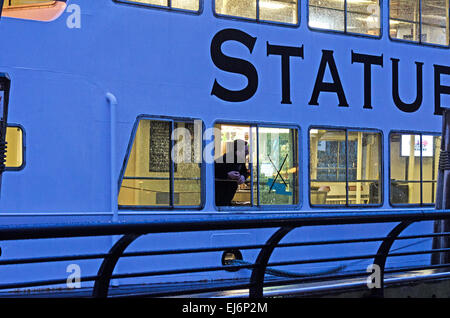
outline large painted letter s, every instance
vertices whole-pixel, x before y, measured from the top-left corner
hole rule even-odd
[[[214,64],[221,70],[233,73],[242,74],[247,78],[248,82],[247,86],[241,90],[230,90],[221,86],[215,79],[211,94],[225,101],[232,102],[241,102],[250,99],[256,92],[258,85],[258,76],[257,71],[251,63],[245,60],[228,56],[223,53],[221,49],[223,43],[231,40],[240,42],[248,48],[251,54],[257,39],[242,31],[235,29],[225,29],[218,32],[213,38],[211,44],[211,57]]]

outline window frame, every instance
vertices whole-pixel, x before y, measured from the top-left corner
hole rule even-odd
[[[391,198],[391,192],[392,194],[391,187],[391,135],[394,134],[420,135],[428,135],[437,136],[441,137],[441,134],[438,132],[418,131],[406,130],[391,130],[389,133],[389,137],[388,142],[389,140],[388,155],[389,161],[388,165],[389,169],[388,174],[388,188],[389,205],[394,208],[406,208],[429,207],[434,207],[436,203],[423,203],[423,172],[422,174],[423,166],[423,161],[422,152],[421,150],[420,161],[420,203],[392,203]],[[439,160],[439,156],[438,158],[435,160]],[[436,181],[436,187],[437,185],[437,179]]]
[[[216,187],[213,181],[213,207],[218,211],[225,211],[229,212],[236,211],[279,211],[280,209],[289,211],[300,210],[303,202],[302,197],[302,191],[300,190],[302,177],[302,159],[300,146],[302,138],[300,125],[294,124],[282,124],[270,122],[235,121],[225,120],[217,120],[213,122],[213,127],[219,124],[230,125],[237,125],[248,126],[251,128],[256,127],[290,129],[295,130],[297,134],[297,140],[295,141],[296,151],[294,151],[298,168],[297,179],[297,203],[293,204],[267,205],[261,205],[259,201],[259,183],[258,181],[256,204],[253,201],[251,206],[217,206],[215,200]],[[257,168],[256,172],[257,180],[259,176],[259,153],[257,153],[257,160],[256,164]],[[258,130],[257,128],[256,139],[257,152],[259,148],[258,144],[259,142]],[[215,169],[213,166],[213,179],[215,175]],[[212,139],[215,146],[215,134]],[[214,165],[213,161],[212,165]]]
[[[169,204],[164,206],[160,205],[161,206],[131,205],[120,205],[118,200],[125,173],[136,136],[137,130],[141,121],[143,120],[172,122],[172,133],[173,131],[174,122],[193,122],[198,119],[202,124],[202,151],[204,150],[205,144],[203,137],[205,130],[205,122],[199,118],[178,117],[166,116],[155,116],[142,114],[142,115],[137,116],[134,124],[132,130],[126,152],[119,176],[117,196],[117,204],[118,210],[127,211],[125,210],[143,211],[162,210],[166,211],[183,210],[201,210],[205,207],[206,189],[205,178],[206,167],[204,157],[202,154],[202,160],[200,170],[200,204],[196,206],[189,206],[175,205],[173,201],[174,187],[174,161],[170,160],[169,180],[170,185]],[[171,138],[171,144],[170,149],[173,149],[174,142]]]
[[[9,127],[16,128],[20,129],[22,133],[22,162],[21,166],[17,167],[10,167],[6,166],[4,171],[20,171],[24,169],[26,165],[26,133],[24,127],[21,125],[20,124],[8,123],[7,125],[7,129]]]
[[[172,12],[183,13],[194,15],[201,15],[203,12],[204,6],[203,1],[205,0],[198,0],[199,2],[199,9],[196,11],[185,9],[180,8],[176,8],[169,6],[162,6],[154,4],[149,4],[138,2],[131,0],[111,0],[115,3],[121,5],[125,5],[135,7],[139,7],[143,8],[160,10]],[[168,4],[171,5],[171,0],[166,0],[170,3]]]
[[[212,9],[213,15],[217,18],[221,18],[230,20],[261,24],[265,25],[284,26],[282,27],[298,28],[300,27],[301,19],[301,0],[297,0],[297,23],[295,24],[274,21],[262,20],[259,19],[259,0],[255,0],[256,2],[256,12],[257,18],[254,19],[245,17],[236,16],[217,13],[215,3],[216,5],[216,0],[212,0]]]
[[[309,206],[312,208],[348,209],[357,208],[371,208],[383,206],[384,202],[384,152],[384,134],[382,130],[374,128],[369,128],[365,127],[361,128],[355,127],[348,127],[320,125],[309,125],[308,130],[307,144],[308,150],[308,198]],[[341,205],[333,204],[312,204],[311,199],[311,168],[310,151],[311,147],[310,132],[312,129],[327,130],[338,130],[345,132],[346,154],[346,178],[345,182],[346,186],[346,203]],[[380,166],[379,170],[380,176],[379,180],[380,184],[379,191],[380,203],[372,204],[349,204],[348,184],[353,181],[348,180],[348,132],[363,132],[376,133],[380,134]]]
[[[418,0],[420,1],[420,14],[419,19],[420,19],[418,23],[419,25],[419,41],[415,41],[396,38],[391,37],[390,32],[391,29],[390,24],[391,20],[390,11],[390,1],[392,0],[385,0],[389,2],[387,3],[388,7],[388,36],[390,41],[395,42],[420,46],[425,46],[444,49],[450,49],[450,40],[448,45],[443,45],[435,43],[423,42],[422,41],[422,0]],[[414,22],[406,20],[400,19],[393,19],[402,22],[412,23]],[[450,17],[448,21],[448,32],[450,32]],[[450,16],[450,5],[449,7],[449,18]]]
[[[328,33],[332,33],[338,35],[342,35],[349,36],[366,38],[367,39],[380,40],[383,36],[384,29],[383,28],[383,19],[384,15],[383,0],[379,0],[380,13],[379,17],[380,23],[380,33],[378,36],[369,34],[357,33],[346,31],[347,27],[347,0],[344,0],[344,31],[326,29],[311,27],[309,23],[310,19],[310,7],[309,0],[303,0],[307,1],[306,6],[308,7],[307,14],[307,25],[308,29],[314,32]],[[340,11],[335,9],[333,10]],[[390,0],[385,0],[388,1]]]

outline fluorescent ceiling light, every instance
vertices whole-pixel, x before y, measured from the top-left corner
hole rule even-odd
[[[270,2],[264,1],[260,1],[259,6],[266,9],[272,9],[276,10],[286,8],[286,4],[284,3],[272,1]]]

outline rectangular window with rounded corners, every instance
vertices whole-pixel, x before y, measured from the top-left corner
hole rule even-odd
[[[311,128],[309,132],[310,150],[310,199],[311,205],[331,205],[340,206],[363,205],[380,205],[382,201],[381,191],[382,187],[381,140],[381,133],[374,131],[362,131],[346,129]]]
[[[249,124],[228,124],[224,123],[214,125],[215,195],[215,204],[220,207],[227,206],[262,207],[286,205],[297,205],[299,201],[298,150],[298,130],[294,128],[289,128]]]
[[[390,201],[392,205],[412,204],[413,205],[426,205],[435,203],[440,148],[441,140],[441,136],[429,134],[415,133],[407,133],[393,132],[390,136]]]
[[[132,137],[132,145],[123,169],[118,200],[120,208],[149,208],[153,207],[172,208],[182,207],[189,208],[199,208],[202,203],[202,189],[201,185],[202,167],[201,153],[202,149],[202,122],[198,120],[157,119],[139,118]]]
[[[179,9],[191,11],[200,11],[200,0],[113,0],[118,2],[134,4],[143,5],[162,7],[175,9]]]
[[[274,22],[297,25],[298,23],[298,0],[215,0],[215,11],[217,14],[236,17],[241,17],[258,21],[263,21]]]
[[[16,8],[20,7],[33,6],[52,5],[56,3],[56,1],[54,0],[4,0],[4,8],[12,8],[16,7]]]
[[[445,46],[449,45],[449,0],[390,0],[390,38],[404,40],[420,43],[435,44]]]
[[[6,134],[7,150],[6,155],[6,170],[17,170],[21,169],[24,163],[24,134],[22,128],[15,126],[8,126]]]
[[[359,34],[377,36],[381,36],[380,11],[380,4],[379,0],[309,0],[309,14],[308,25],[312,28],[337,31],[354,34]]]
[[[2,16],[28,20],[43,21],[48,22],[57,19],[64,11],[66,7],[66,0],[4,0],[3,7]]]

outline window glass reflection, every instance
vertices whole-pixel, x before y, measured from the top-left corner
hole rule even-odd
[[[17,127],[11,127],[7,127],[6,138],[7,145],[6,160],[5,164],[7,168],[20,168],[23,164],[24,159],[23,148],[23,132],[21,128]]]
[[[390,0],[390,34],[391,38],[411,41],[421,43],[426,43],[442,45],[449,45],[449,2],[444,0]]]
[[[256,125],[242,125],[216,124],[215,129],[215,200],[217,206],[257,206],[280,205],[291,205],[298,204],[299,193],[298,184],[297,130],[288,128],[265,127]],[[237,154],[246,154],[241,157]]]
[[[362,34],[380,36],[380,5],[378,0],[309,0],[309,26],[314,28],[339,31],[358,34]]]
[[[310,129],[310,199],[312,205],[350,205],[381,204],[381,133],[330,129]]]
[[[438,173],[438,166],[441,137],[437,136],[421,134],[412,134],[392,133],[390,139],[390,200],[392,204],[432,204],[435,202],[437,177]]]
[[[141,119],[136,130],[131,151],[126,161],[126,166],[118,198],[120,207],[154,207],[199,206],[201,202],[201,165],[195,157],[194,148],[201,139],[201,136],[194,136],[194,122],[178,122]]]
[[[199,11],[200,3],[199,5],[199,0],[171,0],[169,4],[169,0],[120,0],[123,1],[133,3],[138,3],[143,4],[160,6],[174,8],[187,10],[194,11]]]
[[[240,17],[262,21],[277,22],[289,24],[298,24],[298,0],[215,0],[215,12],[222,15]]]

